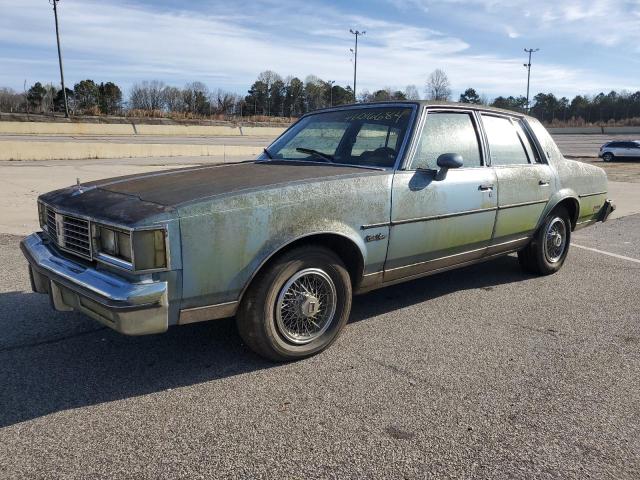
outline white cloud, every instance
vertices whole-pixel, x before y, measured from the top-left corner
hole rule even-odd
[[[640,51],[640,0],[537,0],[533,1],[529,0],[405,0],[405,4],[419,4],[422,9],[427,10],[463,8],[465,13],[458,18],[477,28],[498,32],[505,32],[510,38],[514,31],[531,38],[562,37],[606,46],[629,45],[632,50]],[[389,0],[392,4],[397,5],[400,0]]]
[[[346,15],[338,9],[324,6],[320,16],[316,6],[290,0],[253,2],[253,7],[242,2],[210,3],[203,11],[169,10],[124,2],[66,0],[59,5],[66,74],[71,83],[87,77],[100,81],[114,80],[126,86],[143,79],[159,79],[175,85],[198,79],[213,87],[231,88],[243,94],[261,71],[267,69],[304,78],[308,73],[332,79],[344,85],[352,83],[352,67],[349,50],[354,38],[348,33],[350,26],[369,31],[360,44],[358,82],[359,88],[375,89],[389,86],[401,89],[408,84],[423,85],[428,73],[442,67],[449,75],[455,90],[463,90],[469,86],[489,95],[522,93],[524,75],[521,58],[472,54],[468,41],[433,29],[365,16]],[[18,5],[7,0],[0,0],[0,55],[3,59],[0,82],[21,89],[23,80],[57,81],[57,71],[52,12],[41,0],[24,0]],[[541,89],[562,94],[599,90],[606,87],[633,88],[628,85],[617,85],[613,79],[601,74],[558,65],[536,64],[534,79]],[[518,0],[468,0],[477,5],[477,16],[498,9],[511,9],[511,3],[525,3]],[[549,18],[572,18],[578,15],[597,16],[598,9],[584,10],[565,9],[548,10]],[[508,36],[519,36],[525,28],[521,24],[497,26]],[[431,8],[429,0],[414,0],[427,9]],[[461,0],[443,0],[449,4],[466,3]]]

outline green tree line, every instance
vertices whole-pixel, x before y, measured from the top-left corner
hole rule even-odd
[[[221,89],[210,90],[203,82],[191,82],[182,87],[171,86],[157,80],[140,82],[132,85],[125,100],[121,88],[113,82],[96,82],[90,79],[80,81],[67,91],[68,104],[72,115],[130,115],[134,116],[231,117],[257,116],[276,117],[296,117],[313,110],[354,102],[353,91],[349,85],[344,86],[310,75],[303,79],[293,76],[282,76],[270,69],[260,73],[244,96]],[[561,123],[577,125],[631,122],[640,124],[640,92],[610,92],[591,96],[579,94],[572,99],[556,96],[552,93],[539,93],[531,98],[529,113],[547,124]],[[0,88],[0,112],[51,113],[64,111],[63,92],[54,85],[37,82],[21,94],[7,88]],[[463,103],[483,104],[520,112],[527,112],[527,99],[522,96],[499,96],[491,100],[468,87],[457,100]],[[358,92],[358,102],[365,102],[421,99],[416,85],[410,85],[402,90],[387,88],[372,91],[362,90]],[[430,74],[424,85],[424,98],[442,101],[451,101],[450,83],[445,73],[438,69]]]

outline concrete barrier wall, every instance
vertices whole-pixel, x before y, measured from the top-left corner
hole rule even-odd
[[[566,128],[548,128],[548,130],[552,135],[567,134],[602,134],[602,127],[568,127]]]
[[[566,128],[548,128],[549,132],[553,135],[572,134],[583,134],[587,135],[591,134],[602,135],[602,134],[617,135],[625,134],[636,135],[640,135],[640,127],[568,127]]]
[[[284,127],[239,126],[223,125],[210,126],[206,125],[160,125],[138,124],[61,123],[47,122],[8,122],[0,122],[0,134],[67,135],[156,135],[179,136],[255,136],[276,137],[285,131]],[[568,134],[625,134],[640,135],[640,127],[569,127],[565,128],[549,128],[550,133],[555,135]]]
[[[44,135],[133,135],[135,132],[132,124],[103,124],[81,123],[65,123],[43,122],[12,122],[0,122],[0,134],[21,134]]]
[[[99,143],[44,142],[0,141],[0,160],[46,160],[69,159],[104,158],[122,158],[182,156],[213,156],[221,159],[242,157],[248,160],[254,158],[263,151],[262,147],[248,146],[220,145],[156,144]]]
[[[604,127],[603,129],[605,134],[625,134],[640,135],[640,127]]]
[[[0,122],[0,134],[64,135],[155,135],[180,136],[267,136],[274,137],[280,135],[285,129],[281,127],[257,127],[223,126],[177,125],[120,124],[70,123],[36,122]]]

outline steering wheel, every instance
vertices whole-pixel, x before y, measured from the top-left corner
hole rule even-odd
[[[387,147],[380,147],[372,151],[363,152],[362,156],[366,158],[366,161],[381,165],[382,166],[390,166],[393,162],[397,153],[393,148]]]

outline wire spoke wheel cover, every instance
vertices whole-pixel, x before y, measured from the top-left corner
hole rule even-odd
[[[550,263],[556,263],[562,259],[566,247],[567,239],[566,225],[562,218],[555,217],[549,224],[546,230],[543,246],[546,260]]]
[[[275,308],[276,325],[282,337],[293,344],[300,345],[309,343],[323,335],[331,324],[335,315],[337,295],[334,283],[330,276],[320,268],[308,268],[298,272],[289,279],[279,292]]]

